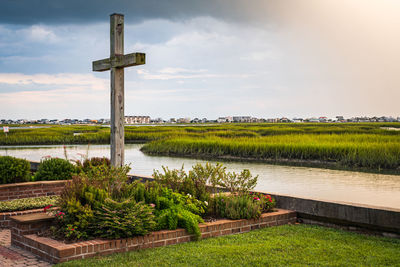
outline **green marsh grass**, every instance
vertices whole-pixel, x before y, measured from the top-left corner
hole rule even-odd
[[[307,123],[300,124],[290,123],[274,124],[265,123],[261,124],[227,124],[179,126],[125,126],[125,143],[147,143],[142,149],[145,153],[178,156],[218,158],[232,158],[256,160],[295,161],[317,161],[333,163],[339,166],[363,168],[374,170],[387,169],[399,171],[400,163],[400,131],[393,131],[381,128],[400,128],[400,123],[321,123],[317,124]],[[109,144],[110,128],[102,126],[77,126],[55,126],[47,128],[11,130],[7,137],[0,132],[0,145],[29,145],[52,144]]]

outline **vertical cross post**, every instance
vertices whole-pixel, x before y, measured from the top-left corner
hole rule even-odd
[[[125,118],[124,113],[124,68],[127,67],[145,64],[145,53],[135,53],[124,55],[124,15],[120,14],[112,14],[110,17],[110,58],[100,60],[92,62],[92,67],[93,71],[102,71],[111,70],[111,136],[110,140],[111,148],[111,164],[114,166],[122,166],[124,163],[124,122]]]
[[[122,166],[124,163],[124,68],[112,67],[111,72],[111,138],[110,142],[111,146],[111,164],[114,166]],[[112,14],[110,17],[110,58],[117,56],[124,56],[124,16],[119,14]]]

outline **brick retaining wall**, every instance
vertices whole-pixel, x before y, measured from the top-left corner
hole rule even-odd
[[[64,187],[68,180],[60,180],[56,181],[48,181],[28,182],[22,183],[6,184],[0,185],[0,201],[4,201],[23,198],[38,197],[42,196],[59,195]]]
[[[79,259],[89,258],[96,256],[142,249],[169,245],[188,242],[194,239],[186,230],[182,229],[153,232],[147,235],[123,239],[109,240],[99,239],[68,244],[45,237],[41,237],[35,234],[50,226],[52,220],[45,213],[36,216],[36,219],[30,220],[27,214],[24,220],[23,216],[12,217],[13,222],[11,238],[12,244],[29,251],[52,263],[56,263]],[[262,214],[259,219],[245,220],[220,220],[215,222],[199,224],[202,238],[206,238],[246,232],[256,229],[273,226],[288,224],[296,222],[296,212],[292,211],[278,209],[274,212]]]
[[[13,216],[23,215],[37,213],[43,212],[43,208],[39,208],[41,209],[36,209],[21,211],[5,212],[1,212],[0,215],[0,228],[9,228],[11,225],[11,221],[10,217]]]

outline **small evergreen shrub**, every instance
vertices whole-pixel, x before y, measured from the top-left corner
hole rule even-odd
[[[13,157],[9,156],[0,156],[0,184],[14,183],[23,182],[29,181],[31,177],[30,170],[30,163],[26,160]]]
[[[38,171],[35,173],[34,180],[66,180],[71,179],[74,174],[76,174],[77,170],[73,164],[67,160],[59,158],[50,158],[42,161],[39,166]]]
[[[145,235],[150,231],[155,229],[156,224],[153,212],[154,208],[141,202],[137,203],[133,199],[128,199],[122,202],[118,202],[111,199],[107,198],[102,206],[95,210],[96,225],[94,232],[94,236],[99,237],[116,239],[119,238],[131,237],[137,235]]]
[[[137,202],[131,197],[135,188],[131,185],[127,183],[128,178],[126,174],[129,170],[128,166],[118,168],[101,165],[92,168],[90,172],[74,176],[71,182],[69,182],[62,192],[59,203],[60,210],[55,212],[57,224],[53,229],[54,235],[64,239],[74,240],[96,238],[96,237],[113,238],[129,237],[137,235],[143,235],[154,229],[156,224],[153,213],[154,207],[143,202]]]

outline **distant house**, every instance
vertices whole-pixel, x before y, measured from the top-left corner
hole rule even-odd
[[[231,119],[233,119],[233,122],[242,123],[251,122],[251,116],[235,116]]]
[[[190,123],[191,119],[190,121],[190,118],[179,118],[177,121],[177,123]]]
[[[166,122],[161,118],[154,118],[156,119],[152,119],[151,122],[152,123],[160,124]]]
[[[308,122],[313,123],[318,123],[321,121],[317,118],[314,117],[312,118],[307,119]]]
[[[295,123],[303,123],[303,119],[301,118],[294,118],[291,120]]]
[[[233,122],[233,117],[229,116],[225,117],[219,117],[217,120],[218,123],[229,123]]]
[[[149,124],[150,122],[150,116],[125,116],[125,123],[128,124]]]
[[[326,117],[319,117],[318,121],[319,119],[319,122],[327,122],[328,120],[328,118]]]
[[[189,122],[191,123],[201,123],[201,120],[198,118],[194,118],[194,119]]]

